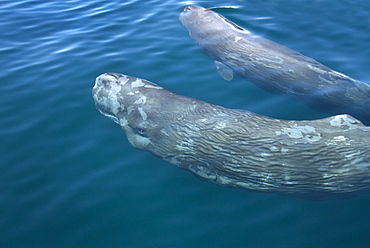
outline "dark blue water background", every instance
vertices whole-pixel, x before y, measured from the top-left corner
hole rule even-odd
[[[105,72],[118,72],[147,79],[178,93],[227,107],[249,110],[272,117],[286,119],[315,119],[329,115],[314,111],[300,103],[285,97],[270,94],[239,78],[227,83],[218,76],[210,59],[200,51],[178,20],[179,14],[186,5],[195,4],[210,7],[217,5],[239,5],[238,9],[218,10],[226,17],[251,31],[303,53],[338,71],[365,82],[370,82],[370,2],[366,0],[330,0],[202,1],[151,1],[83,0],[50,1],[2,0],[0,4],[0,197],[0,247],[156,247],[161,246],[186,247],[370,247],[370,195],[362,195],[351,199],[315,201],[224,188],[198,179],[192,175],[145,152],[132,148],[120,127],[94,110],[91,89],[97,76]]]

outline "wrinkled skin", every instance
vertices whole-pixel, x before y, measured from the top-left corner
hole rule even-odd
[[[234,73],[268,91],[287,95],[302,101],[313,108],[322,111],[334,114],[347,113],[357,118],[366,124],[370,126],[370,85],[354,79],[333,70],[308,57],[277,43],[254,34],[228,20],[214,11],[197,6],[187,6],[180,15],[180,20],[188,30],[190,35],[196,42],[203,52],[214,60],[219,74],[226,80],[231,80]]]
[[[104,115],[109,117],[122,127],[130,143],[136,148],[148,151],[182,169],[190,171],[203,179],[227,186],[250,190],[317,199],[347,196],[369,191],[370,187],[370,129],[354,118],[347,115],[340,115],[313,121],[285,121],[262,116],[247,111],[228,109],[176,94],[145,80],[116,73],[107,73],[98,77],[92,92],[97,109]]]

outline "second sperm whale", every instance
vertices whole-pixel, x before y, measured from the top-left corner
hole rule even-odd
[[[254,34],[232,22],[214,11],[197,6],[187,6],[180,16],[180,21],[186,26],[190,35],[200,47],[202,51],[214,60],[218,73],[226,80],[231,80],[234,73],[271,92],[289,95],[302,101],[313,108],[334,114],[347,113],[359,119],[365,124],[370,125],[370,85],[366,83],[351,78],[341,73],[337,72],[302,54],[277,43]]]

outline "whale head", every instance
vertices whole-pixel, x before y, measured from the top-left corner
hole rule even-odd
[[[180,15],[179,19],[183,25],[187,28],[191,37],[199,43],[206,38],[224,36],[225,38],[229,37],[227,32],[239,32],[248,33],[250,32],[232,22],[221,15],[209,9],[204,8],[199,6],[186,6]]]
[[[97,77],[92,92],[93,97],[97,110],[103,115],[110,118],[124,130],[130,144],[136,148],[152,152],[156,156],[170,159],[182,151],[173,149],[185,140],[189,140],[188,135],[197,135],[198,130],[196,129],[192,115],[194,114],[200,118],[204,118],[204,113],[200,114],[196,114],[196,109],[203,109],[202,106],[207,104],[197,100],[176,94],[146,80],[116,73],[106,73]],[[183,129],[188,131],[184,132]]]
[[[161,107],[164,103],[161,98],[156,96],[163,88],[156,85],[145,80],[116,73],[105,73],[96,78],[95,84],[92,90],[93,99],[96,107],[101,114],[108,117],[123,128],[130,143],[135,148],[148,150],[152,139],[155,134],[161,127],[162,122],[157,118]]]

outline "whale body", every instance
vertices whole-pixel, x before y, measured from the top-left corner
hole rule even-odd
[[[234,73],[268,91],[287,95],[300,100],[315,109],[334,114],[347,113],[359,119],[365,124],[370,125],[370,85],[366,83],[351,78],[341,73],[337,72],[302,54],[277,43],[257,35],[237,25],[214,11],[197,6],[188,6],[181,13],[179,19],[188,30],[190,35],[196,42],[203,52],[214,60],[218,73],[226,80],[232,80]]]
[[[225,186],[254,191],[272,193],[312,199],[338,198],[370,191],[370,127],[365,126],[358,120],[348,115],[339,115],[312,121],[287,121],[262,116],[248,111],[225,108],[174,93],[146,80],[116,73],[107,73],[97,77],[92,93],[95,104],[100,113],[110,118],[124,130],[130,144],[136,148],[147,151],[203,179]]]

